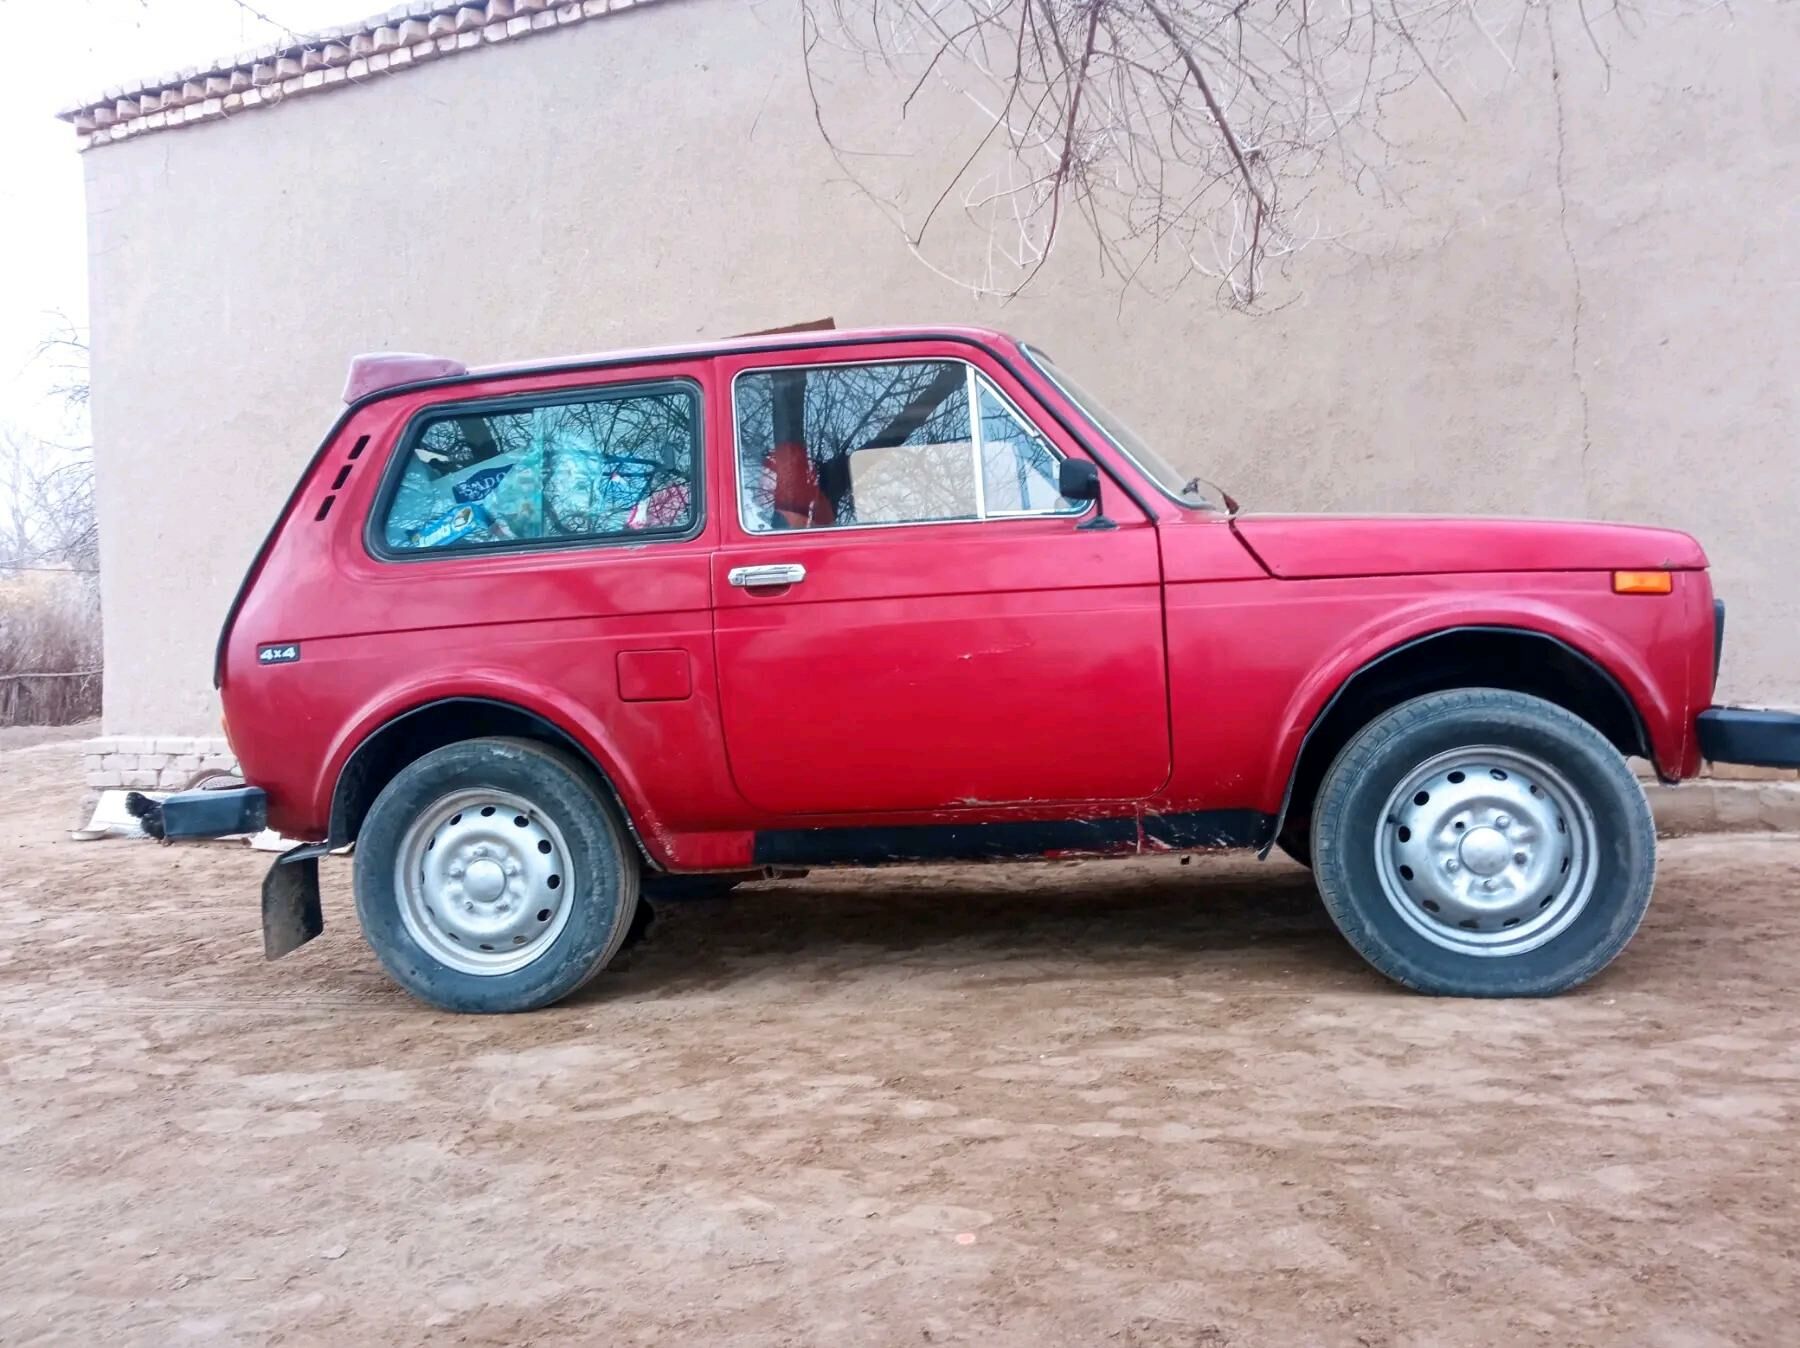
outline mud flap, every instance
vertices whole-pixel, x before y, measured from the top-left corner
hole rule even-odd
[[[324,928],[318,874],[318,857],[328,850],[328,844],[307,844],[288,850],[277,859],[265,878],[262,888],[262,919],[265,959],[275,960],[297,949],[319,935]]]

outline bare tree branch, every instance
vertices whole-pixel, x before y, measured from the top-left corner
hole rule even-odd
[[[1387,203],[1396,195],[1386,173],[1398,158],[1386,126],[1388,103],[1415,83],[1429,84],[1465,122],[1481,77],[1512,74],[1527,14],[1557,18],[1552,0],[1089,0],[803,0],[803,48],[815,122],[847,177],[903,231],[909,248],[930,267],[980,295],[1013,296],[1039,275],[1074,216],[1087,223],[1102,267],[1127,288],[1148,275],[1211,276],[1228,304],[1245,308],[1265,300],[1265,272],[1325,235],[1325,221],[1313,218],[1311,182],[1326,171]],[[885,136],[882,151],[848,151],[838,136],[830,73],[847,60],[900,79],[899,119],[914,119],[934,91],[974,113],[976,131],[913,213],[891,170],[907,157]],[[1566,22],[1579,23],[1610,81],[1608,41],[1629,35],[1626,18],[1638,0],[1577,0]],[[952,203],[986,244],[975,267],[941,259],[967,255],[935,225]],[[1707,9],[1718,0],[1664,0],[1663,9]]]

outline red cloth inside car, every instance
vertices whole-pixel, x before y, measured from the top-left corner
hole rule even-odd
[[[789,528],[827,527],[835,522],[835,509],[820,488],[817,471],[802,443],[791,441],[776,443],[770,454],[769,463],[773,477],[772,508],[777,525]]]

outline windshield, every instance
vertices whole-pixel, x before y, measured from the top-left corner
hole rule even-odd
[[[1108,439],[1167,494],[1182,504],[1197,509],[1228,509],[1232,507],[1231,497],[1220,488],[1205,479],[1180,472],[1079,386],[1041,351],[1025,345],[1022,349],[1040,371],[1106,435]]]

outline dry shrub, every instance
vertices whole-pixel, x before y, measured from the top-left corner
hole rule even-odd
[[[20,574],[10,579],[0,575],[0,725],[67,725],[100,715],[102,654],[99,591],[94,575],[66,572]]]

